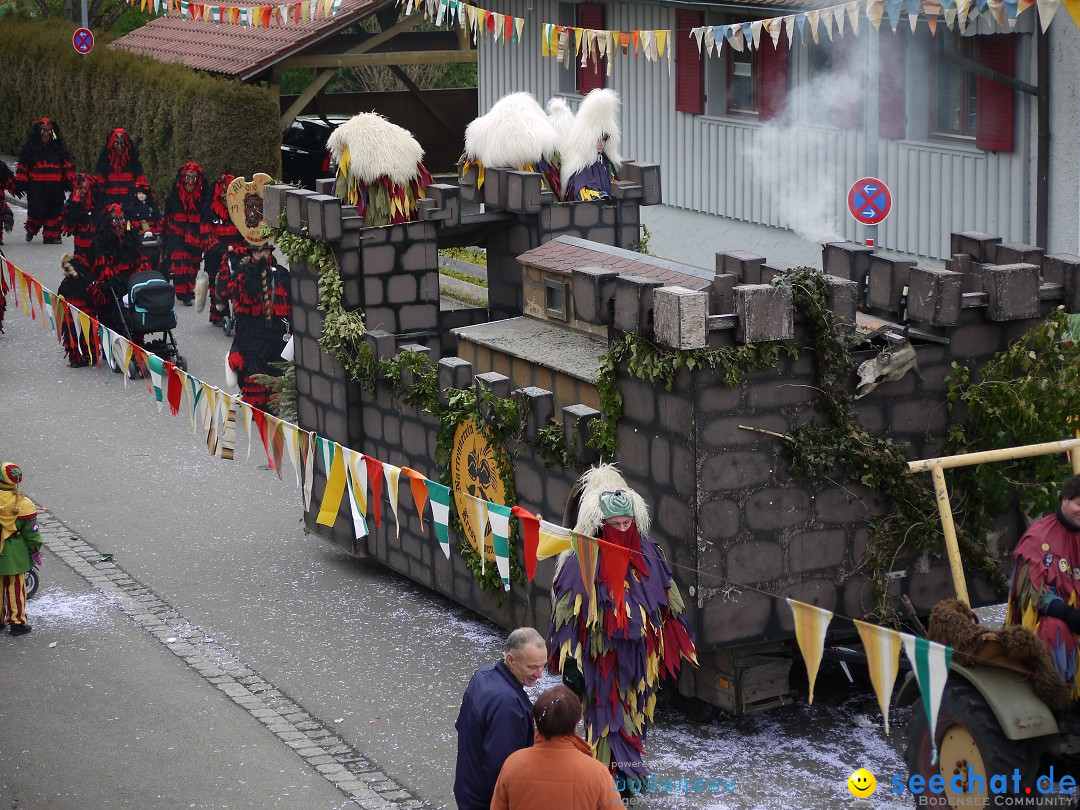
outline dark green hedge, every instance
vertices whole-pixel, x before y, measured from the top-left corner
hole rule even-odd
[[[165,64],[121,50],[111,50],[99,39],[89,55],[79,55],[71,45],[75,26],[62,20],[28,21],[7,18],[0,29],[0,142],[0,151],[18,156],[33,121],[45,114],[57,120],[79,171],[92,171],[110,130],[124,126],[137,144],[149,180],[163,204],[179,166],[188,161],[200,162],[211,181],[220,173],[229,172],[250,177],[256,170],[280,177],[280,134],[278,105],[264,88],[216,78],[178,65]]]

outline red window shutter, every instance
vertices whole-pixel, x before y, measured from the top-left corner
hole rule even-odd
[[[598,64],[592,57],[583,68],[578,55],[577,82],[578,93],[586,94],[592,90],[605,87],[605,74],[606,66],[602,58]],[[577,26],[585,29],[604,30],[605,26],[604,17],[604,5],[597,3],[582,3],[577,6]]]
[[[906,135],[905,88],[907,37],[900,28],[893,33],[883,26],[878,35],[879,48],[878,115],[879,137],[886,138],[902,138]]]
[[[1013,88],[988,78],[977,76],[976,103],[976,146],[981,149],[1008,152],[1014,151],[1014,117],[1015,105]],[[979,37],[977,44],[977,58],[981,64],[1008,76],[1015,76],[1015,35],[987,35]]]
[[[782,124],[786,123],[788,83],[788,64],[789,48],[785,31],[780,36],[775,47],[770,34],[763,32],[758,53],[758,103],[759,121],[772,121]]]
[[[688,10],[677,10],[675,34],[676,48],[675,56],[676,70],[676,80],[675,107],[677,111],[701,115],[704,111],[704,59],[699,53],[696,39],[689,36],[690,30],[703,24],[703,12]]]

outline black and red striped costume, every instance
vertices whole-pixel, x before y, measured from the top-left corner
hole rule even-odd
[[[114,202],[123,205],[138,183],[146,184],[147,180],[140,160],[137,148],[124,128],[117,128],[111,132],[99,156],[95,172],[100,185],[100,208]]]
[[[227,188],[234,178],[233,174],[222,174],[215,182],[210,202],[205,210],[200,229],[203,246],[203,265],[207,273],[214,302],[209,309],[209,321],[213,324],[220,324],[228,301],[217,300],[213,293],[216,289],[216,278],[230,246],[237,247],[246,246],[246,242],[230,218],[227,203]]]
[[[5,192],[16,194],[15,176],[5,162],[0,161],[0,227],[0,246],[4,245],[3,236],[4,231],[10,232],[13,228],[14,220],[13,214],[5,198]]]
[[[16,188],[27,193],[28,208],[26,226],[27,242],[41,230],[44,241],[60,243],[65,193],[72,189],[75,173],[73,164],[55,121],[45,117],[35,121],[19,158],[16,171]]]
[[[93,174],[77,173],[73,190],[64,206],[63,233],[74,237],[74,253],[89,261],[89,252],[99,216],[97,203],[98,199],[97,179]]]
[[[244,401],[257,408],[269,410],[270,388],[251,379],[253,375],[262,374],[279,377],[281,371],[270,364],[282,362],[281,355],[291,331],[290,273],[287,269],[274,263],[272,256],[243,261],[227,289],[235,307],[236,330],[227,360],[229,366],[236,374]]]
[[[127,333],[113,297],[121,300],[127,292],[128,280],[132,274],[152,269],[142,249],[141,239],[135,230],[130,229],[119,205],[113,203],[106,207],[92,245],[92,260],[90,271],[93,281],[91,287],[95,302],[99,309],[99,319],[105,326],[122,335]]]
[[[211,192],[201,166],[196,163],[186,163],[179,169],[165,208],[164,242],[162,246],[164,266],[171,277],[178,300],[190,305],[194,298],[194,283],[202,256],[202,243],[200,233],[203,209],[209,199]]]

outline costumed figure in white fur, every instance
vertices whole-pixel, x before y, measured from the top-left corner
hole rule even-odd
[[[546,107],[548,120],[557,132],[560,155],[566,143],[573,125],[574,114],[563,98],[554,97],[548,100]]]
[[[603,464],[586,471],[572,493],[564,519],[577,533],[602,540],[591,576],[594,599],[584,584],[581,561],[572,551],[560,555],[552,587],[552,620],[549,635],[549,671],[562,673],[564,682],[582,697],[585,735],[599,761],[611,768],[620,792],[629,780],[645,780],[649,775],[644,763],[646,726],[651,721],[661,680],[676,678],[684,660],[697,665],[696,649],[684,612],[684,602],[659,545],[649,535],[651,515],[643,499],[629,487],[615,465]]]
[[[502,168],[540,173],[544,180],[544,187],[559,195],[559,174],[557,163],[559,140],[558,133],[535,98],[529,92],[516,92],[500,98],[486,114],[475,119],[467,126],[465,136],[465,150],[459,162],[460,175],[465,176],[474,165],[477,169],[477,188],[483,187],[485,167]]]
[[[620,154],[619,97],[615,91],[606,88],[591,91],[582,102],[562,147],[561,156],[561,175],[564,198],[569,201],[592,200],[610,200],[612,183],[617,178],[623,159]]]
[[[420,200],[426,197],[425,189],[433,180],[422,162],[424,151],[409,131],[392,123],[378,113],[360,113],[335,130],[326,145],[338,163],[335,194],[346,204],[356,205],[367,227],[377,227],[416,220]]]

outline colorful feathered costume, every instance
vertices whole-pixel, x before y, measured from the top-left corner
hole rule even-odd
[[[99,155],[96,168],[96,173],[100,186],[101,195],[100,208],[114,202],[123,205],[134,190],[137,184],[146,184],[147,180],[139,157],[138,150],[125,129],[116,127],[109,135]]]
[[[1033,631],[1046,646],[1057,669],[1070,689],[1073,700],[1080,699],[1080,651],[1077,634],[1060,618],[1053,616],[1055,601],[1072,608],[1080,608],[1080,527],[1070,527],[1058,509],[1058,513],[1045,516],[1035,521],[1021,539],[1013,553],[1014,567],[1010,588],[1006,625],[1021,625]]]
[[[696,649],[685,617],[683,600],[659,545],[648,535],[650,524],[649,510],[640,496],[630,489],[614,465],[601,465],[586,472],[579,483],[581,492],[574,532],[599,538],[626,550],[620,553],[608,552],[601,545],[593,580],[597,602],[593,611],[576,554],[562,554],[553,584],[549,669],[562,672],[567,684],[583,692],[585,734],[598,760],[631,779],[646,779],[649,773],[643,762],[646,726],[652,719],[660,681],[677,676],[684,659],[697,665]],[[627,506],[619,513],[633,517],[628,529],[620,531],[605,521],[612,516],[606,505],[615,496]]]
[[[425,188],[433,181],[422,162],[424,151],[410,132],[392,123],[377,113],[360,113],[332,133],[327,144],[338,165],[336,177],[336,196],[349,205],[356,205],[368,228],[412,221],[416,219],[419,201],[426,196]]]
[[[558,147],[559,137],[557,130],[534,97],[529,92],[516,92],[500,98],[486,114],[475,119],[467,126],[465,136],[465,149],[460,161],[460,175],[465,176],[474,165],[477,169],[477,188],[483,187],[486,166],[541,173],[544,179],[544,187],[559,195]]]
[[[57,123],[47,116],[35,121],[21,152],[16,171],[16,188],[27,195],[26,239],[30,242],[40,229],[45,243],[60,244],[65,194],[72,188],[75,172],[70,155],[61,137]]]
[[[561,178],[566,200],[572,201],[583,200],[611,199],[611,181],[616,179],[623,160],[619,152],[621,139],[619,121],[620,99],[615,91],[608,89],[597,89],[590,92],[582,102],[561,147]]]
[[[164,245],[162,244],[164,272],[172,277],[177,299],[190,306],[194,299],[194,285],[202,255],[202,242],[200,232],[203,211],[212,191],[199,163],[189,162],[179,169],[165,207]]]
[[[76,176],[72,192],[64,206],[63,233],[74,237],[74,254],[89,260],[89,252],[99,216],[97,178],[93,175],[79,172]]]
[[[203,247],[203,265],[208,277],[209,290],[216,290],[216,280],[230,247],[246,247],[247,243],[230,217],[228,202],[228,190],[236,175],[226,173],[219,176],[215,182],[209,204],[204,212],[200,230]],[[213,305],[209,307],[209,323],[218,325],[222,322],[224,307]]]

